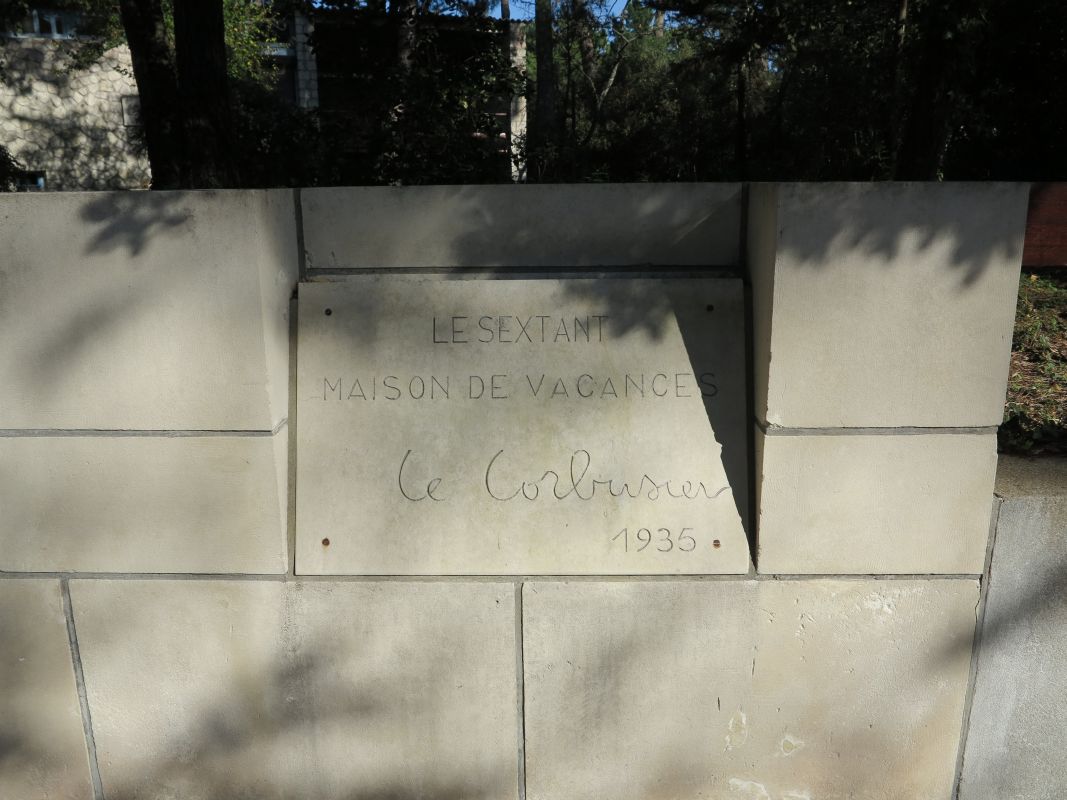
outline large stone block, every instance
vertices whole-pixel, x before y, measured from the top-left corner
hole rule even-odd
[[[219,798],[312,798],[322,800],[361,798],[516,798],[518,741],[514,586],[510,584],[314,583],[187,581],[72,581],[71,587],[104,790],[108,798],[215,800]]]
[[[747,443],[742,288],[739,279],[454,280],[397,275],[361,276],[301,286],[298,383],[297,572],[305,574],[534,574],[745,573],[751,560],[741,517],[747,509]]]
[[[950,800],[966,693],[978,586],[975,580],[902,581],[870,580],[563,583],[526,583],[523,593],[527,797],[531,800],[582,800],[704,797],[710,800],[812,800],[831,797],[864,800]]]
[[[59,798],[63,800],[89,800],[93,797],[85,738],[76,686],[59,582],[23,579],[0,580],[0,798]]]
[[[287,429],[272,436],[91,436],[0,437],[0,570],[15,571],[279,573],[286,571]]]
[[[1027,184],[758,184],[751,187],[748,227],[748,258],[753,286],[755,414],[767,424],[791,427],[995,426],[1002,419],[1028,195]]]
[[[0,343],[0,429],[227,430],[272,430],[287,416],[288,304],[296,280],[297,250],[292,194],[287,190],[274,191],[0,195]]]
[[[996,434],[836,435],[765,434],[756,430],[758,521],[757,569],[764,574],[981,574],[984,565],[996,467]]]
[[[977,674],[960,789],[960,800],[1051,800],[1067,796],[1067,754],[1062,743],[1062,732],[1067,729],[1067,459],[1046,458],[1032,461],[1004,457],[998,474],[997,493],[1002,497],[990,573]]]
[[[572,267],[652,265],[681,266],[736,266],[739,252],[741,187],[737,184],[621,184],[547,185],[511,186],[360,187],[304,189],[301,193],[308,268],[348,269],[406,267]]]

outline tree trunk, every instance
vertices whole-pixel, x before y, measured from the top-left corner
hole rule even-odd
[[[511,181],[512,173],[511,157],[513,144],[512,135],[512,110],[514,98],[508,97],[505,105],[506,111],[503,117],[503,143],[502,153],[504,157],[500,170],[500,177],[501,183]],[[510,68],[513,62],[512,51],[512,27],[510,21],[510,0],[501,0],[500,7],[500,30],[503,59],[502,63],[505,69]]]
[[[593,16],[588,6],[587,0],[572,0],[572,25],[577,27],[578,42],[581,59],[582,69],[588,81],[594,80],[594,73],[596,57],[593,34],[594,22]]]
[[[411,72],[416,41],[417,7],[417,0],[401,0],[396,4],[398,21],[397,44],[397,64],[400,71],[405,77]]]
[[[178,86],[170,49],[167,40],[162,8],[160,0],[120,0],[120,14],[130,52],[135,80],[138,88],[141,118],[152,176],[152,189],[173,189],[181,186],[181,165],[183,158],[183,138],[179,113],[179,99]]]
[[[938,178],[950,130],[950,112],[947,91],[948,72],[958,36],[950,39],[950,29],[953,24],[953,9],[934,4],[925,21],[921,55],[916,70],[917,80],[901,139],[894,177],[898,180],[934,180]]]
[[[511,66],[513,58],[512,49],[512,27],[510,21],[510,0],[500,0],[500,14],[501,24],[500,29],[502,38],[501,42],[503,55],[505,65]]]
[[[239,186],[232,135],[233,124],[227,75],[222,0],[174,0],[175,48],[178,84],[184,118],[185,139],[187,143],[184,162],[183,184],[191,189]]]
[[[625,52],[634,39],[627,39],[622,32],[621,24],[628,13],[630,6],[630,0],[626,0],[616,22],[612,24],[617,38],[613,63],[608,71],[602,86],[598,89],[590,78],[590,84],[593,90],[593,107],[590,125],[580,145],[580,149],[584,150],[588,145],[602,120],[602,111],[605,101],[615,84]]]
[[[748,141],[746,108],[747,98],[747,67],[746,62],[743,57],[736,65],[736,83],[735,87],[736,103],[735,160],[736,160],[739,180],[747,180],[747,145]]]
[[[662,8],[657,8],[655,11],[653,28],[655,37],[662,38],[665,34],[665,10]]]
[[[892,84],[892,93],[887,124],[885,147],[890,160],[889,167],[889,175],[895,174],[900,145],[904,78],[904,69],[903,69],[908,9],[908,0],[899,0],[893,48],[890,61],[890,73],[889,78]]]
[[[535,33],[536,39],[535,54],[537,65],[536,88],[537,100],[532,128],[532,132],[535,146],[545,148],[553,139],[557,129],[557,93],[554,54],[554,41],[552,0],[535,0]]]

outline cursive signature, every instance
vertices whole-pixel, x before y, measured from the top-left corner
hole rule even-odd
[[[505,502],[521,498],[530,501],[542,498],[560,501],[570,498],[580,501],[590,501],[599,494],[617,498],[645,499],[652,501],[668,498],[688,500],[715,499],[729,490],[729,486],[711,488],[701,481],[656,478],[646,472],[635,480],[607,476],[593,472],[591,454],[585,449],[574,450],[569,459],[569,464],[562,474],[552,469],[544,469],[537,478],[509,481],[501,476],[506,462],[505,449],[500,449],[489,459],[483,474],[483,484],[486,492],[493,500]],[[444,493],[444,477],[436,476],[425,482],[410,475],[419,468],[412,467],[413,451],[409,448],[402,458],[396,480],[401,495],[412,503],[427,499],[439,502],[447,499]]]
[[[568,470],[565,477],[554,470],[546,469],[537,480],[523,480],[509,495],[507,487],[501,487],[493,474],[494,468],[505,452],[502,448],[489,460],[484,477],[486,491],[495,500],[508,501],[521,496],[528,500],[535,500],[544,494],[560,501],[572,496],[581,501],[591,501],[600,489],[605,490],[612,497],[643,498],[654,501],[665,495],[677,499],[695,500],[701,498],[714,499],[729,489],[728,485],[711,491],[704,482],[659,480],[645,473],[636,482],[601,476],[595,477],[590,476],[592,457],[586,449],[575,450],[570,457]]]

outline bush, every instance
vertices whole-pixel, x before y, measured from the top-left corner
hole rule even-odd
[[[1021,277],[1004,420],[999,433],[1000,449],[1004,452],[1034,455],[1067,453],[1067,277],[1026,273]]]

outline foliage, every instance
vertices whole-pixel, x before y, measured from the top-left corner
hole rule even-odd
[[[321,129],[326,150],[333,154],[332,167],[321,176],[321,181],[349,184],[392,184],[497,182],[511,178],[504,136],[510,98],[518,91],[522,76],[511,67],[499,22],[475,18],[459,24],[454,17],[424,13],[418,15],[415,42],[408,66],[398,60],[398,19],[385,13],[365,8],[356,10],[323,9],[318,12],[313,42],[318,62]]]
[[[264,43],[277,40],[276,32],[279,21],[270,5],[259,0],[223,0],[225,39],[227,47],[227,69],[231,79],[269,85],[277,78],[277,64],[265,53]]]
[[[554,139],[536,153],[544,168],[530,172],[547,180],[918,179],[1067,179],[1067,151],[1060,145],[1067,134],[1067,84],[1059,78],[1067,68],[1067,6],[1050,0],[1021,4],[1007,0],[890,0],[874,3],[843,0],[628,0],[610,5],[604,0],[556,0],[554,21],[555,63],[562,108]]]
[[[17,160],[13,157],[5,147],[0,146],[0,192],[7,192],[15,189],[17,179],[22,167]]]
[[[418,183],[501,180],[499,137],[506,97],[524,89],[534,123],[551,110],[547,126],[531,125],[541,135],[519,143],[531,181],[648,181],[770,179],[1067,179],[1067,80],[1067,6],[1055,0],[880,0],[556,0],[536,6],[551,12],[553,102],[538,102],[535,30],[528,26],[526,85],[509,63],[500,25],[486,16],[492,3],[480,0],[224,0],[229,75],[241,126],[236,138],[290,164],[283,172],[249,164],[260,180],[361,183]],[[315,39],[324,109],[320,114],[300,114],[267,101],[278,63],[264,53],[263,42],[274,38],[279,19],[298,8],[321,22]],[[49,3],[85,10],[93,21],[85,30],[98,38],[80,43],[80,66],[122,39],[115,0],[59,0]],[[411,58],[398,57],[399,19],[411,10],[414,16]],[[307,165],[293,162],[282,143],[286,137],[310,154]],[[19,17],[27,0],[7,0],[0,17]]]
[[[264,49],[264,43],[275,40],[278,19],[272,5],[256,0],[222,0],[224,18],[228,73],[232,80],[268,85],[277,78],[277,66]],[[73,71],[85,68],[100,58],[104,52],[125,42],[117,0],[63,0],[62,3],[49,3],[82,12],[84,22],[78,33],[88,38],[76,42],[74,54],[68,68]],[[162,0],[168,42],[174,43],[173,0]]]
[[[1001,449],[1007,452],[1036,453],[1067,453],[1067,278],[1024,273],[1020,284],[1007,403],[999,436]]]
[[[501,35],[497,26],[487,21],[472,27],[459,40],[473,40],[477,43],[466,57],[455,57],[463,50],[456,40],[451,41],[447,29],[424,29],[417,42],[411,72],[402,78],[401,111],[386,116],[383,132],[396,145],[385,150],[370,181],[388,183],[471,183],[510,180],[510,163],[499,155],[506,144],[505,128],[511,98],[518,90],[521,76],[514,70],[499,43]]]
[[[284,186],[311,186],[322,182],[329,173],[332,154],[321,132],[317,115],[291,106],[280,104],[273,88],[250,82],[235,93],[233,105],[235,148],[239,162],[238,167],[243,187],[266,188]]]

